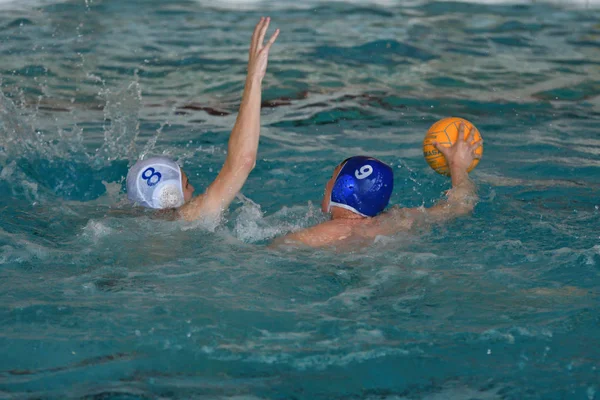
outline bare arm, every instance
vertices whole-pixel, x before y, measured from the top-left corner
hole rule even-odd
[[[389,234],[407,230],[420,223],[435,222],[444,222],[471,213],[478,200],[475,185],[469,178],[467,170],[474,158],[480,157],[474,151],[482,144],[482,140],[474,141],[474,129],[470,132],[468,138],[464,139],[465,125],[460,123],[457,140],[451,147],[445,147],[436,142],[435,146],[445,157],[450,167],[452,187],[448,192],[446,198],[439,201],[433,206],[429,208],[415,208],[409,209],[395,208],[377,218],[382,218],[380,225],[382,232],[379,234]]]
[[[267,43],[263,44],[265,35],[271,19],[263,17],[256,26],[252,37],[249,54],[248,71],[239,112],[228,143],[228,153],[223,166],[215,180],[209,185],[205,193],[193,199],[178,210],[185,220],[195,220],[202,216],[218,216],[228,207],[243,186],[248,176],[254,167],[256,162],[260,131],[261,86],[266,70],[268,59],[269,50],[279,34],[279,29],[275,32]]]
[[[361,240],[362,235],[355,236],[354,233],[356,226],[343,221],[331,220],[312,227],[307,228],[275,239],[269,247],[274,248],[286,245],[289,246],[307,246],[316,248],[319,247],[326,247],[343,245],[349,239]],[[362,232],[362,223],[360,229]]]
[[[474,151],[482,145],[482,140],[474,142],[474,129],[471,130],[466,140],[464,139],[465,135],[465,128],[464,123],[460,123],[457,140],[451,147],[445,147],[436,142],[434,144],[437,149],[445,156],[450,168],[452,187],[448,192],[446,199],[441,200],[435,205],[427,210],[426,212],[430,220],[437,222],[443,222],[472,212],[478,200],[475,184],[469,179],[467,169],[475,158],[479,157]]]
[[[313,247],[319,247],[320,241],[320,235],[315,235],[314,229],[309,228],[307,229],[303,229],[300,231],[292,233],[282,236],[276,238],[269,244],[268,248],[276,248],[288,245],[297,246],[303,245]]]

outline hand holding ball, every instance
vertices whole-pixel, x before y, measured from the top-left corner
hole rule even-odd
[[[482,139],[480,133],[474,125],[465,119],[453,117],[449,117],[441,120],[432,125],[429,129],[423,142],[423,151],[425,159],[432,169],[443,175],[450,176],[450,169],[446,157],[435,147],[434,143],[437,142],[439,146],[449,148],[457,141],[461,121],[464,125],[464,140],[468,141],[468,144],[473,146],[473,154],[474,158],[467,170],[468,173],[476,167],[483,152],[483,145],[478,142]]]

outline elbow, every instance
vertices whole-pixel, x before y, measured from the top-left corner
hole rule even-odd
[[[472,213],[478,201],[478,196],[474,193],[467,193],[460,191],[453,191],[449,193],[448,200],[452,213],[456,216],[464,216],[468,215]]]
[[[474,210],[476,203],[476,201],[469,199],[470,200],[466,200],[459,203],[455,206],[455,214],[458,216],[466,216],[472,214]]]
[[[253,170],[256,164],[256,156],[254,155],[242,155],[238,160],[238,165],[239,169],[249,173]]]
[[[256,163],[256,159],[255,155],[229,155],[225,162],[223,169],[226,172],[235,175],[243,174],[247,176],[254,168]]]
[[[474,209],[474,205],[470,204],[463,204],[465,205],[461,205],[457,211],[457,214],[461,216],[466,216],[472,214]]]
[[[464,201],[450,201],[447,206],[445,211],[447,215],[453,218],[461,217],[469,215],[473,212],[474,208],[474,204],[470,202]]]

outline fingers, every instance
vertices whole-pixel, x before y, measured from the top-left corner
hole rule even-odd
[[[264,47],[268,51],[277,38],[280,32],[280,31],[278,28],[271,37],[268,42]]]
[[[250,51],[251,53],[255,53],[258,47],[259,43],[258,39],[259,37],[262,26],[264,25],[265,17],[261,17],[260,21],[257,24],[252,35],[251,42]]]
[[[437,150],[445,156],[448,150],[448,148],[441,145],[436,141],[435,140],[432,144]]]
[[[265,19],[261,21],[262,23],[258,39],[258,43],[257,50],[258,50],[262,49],[263,45],[264,38],[270,22],[270,17],[266,17]]]
[[[473,126],[471,126],[469,135],[467,139],[467,143],[471,144],[474,140],[474,134],[476,130],[477,129]]]
[[[483,140],[481,139],[477,141],[469,146],[472,155],[474,159],[479,159],[481,158],[481,154],[476,153],[476,150],[483,145]]]
[[[480,155],[475,153],[475,151],[482,146],[483,146],[483,139],[480,139],[474,143],[470,145],[469,144],[469,149],[475,158],[479,158],[482,156]]]
[[[263,46],[264,39],[270,23],[270,17],[261,17],[260,21],[257,24],[253,33],[251,41],[250,51],[250,55],[258,53],[261,49],[266,48],[268,50],[278,37],[279,33],[279,29],[278,28],[269,40],[266,45]]]
[[[475,142],[470,145],[470,149],[473,151],[477,150],[478,148],[482,146],[483,142],[483,139],[481,139]]]
[[[458,128],[457,142],[461,141],[465,141],[464,130],[465,130],[465,126],[464,122],[461,121]]]

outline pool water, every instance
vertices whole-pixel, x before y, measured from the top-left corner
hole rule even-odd
[[[276,3],[134,0],[75,0],[0,3],[0,391],[0,399],[58,398],[91,399],[600,399],[600,7],[592,2],[576,5],[550,3],[488,4],[432,1],[388,2],[280,2]],[[449,180],[426,166],[421,149],[424,134],[433,121],[456,115],[474,122],[486,140],[483,159],[472,174],[481,198],[473,214],[445,225],[376,240],[373,246],[347,251],[268,248],[272,238],[326,220],[319,207],[324,186],[336,164],[348,156],[366,153],[394,166],[395,190],[391,203],[409,207],[432,206],[449,187]],[[250,33],[261,15],[269,15],[282,32],[272,50],[263,95],[262,133],[258,163],[221,226],[165,221],[131,209],[123,191],[128,166],[141,155],[168,155],[178,160],[199,192],[212,181],[222,164],[242,91]]]

